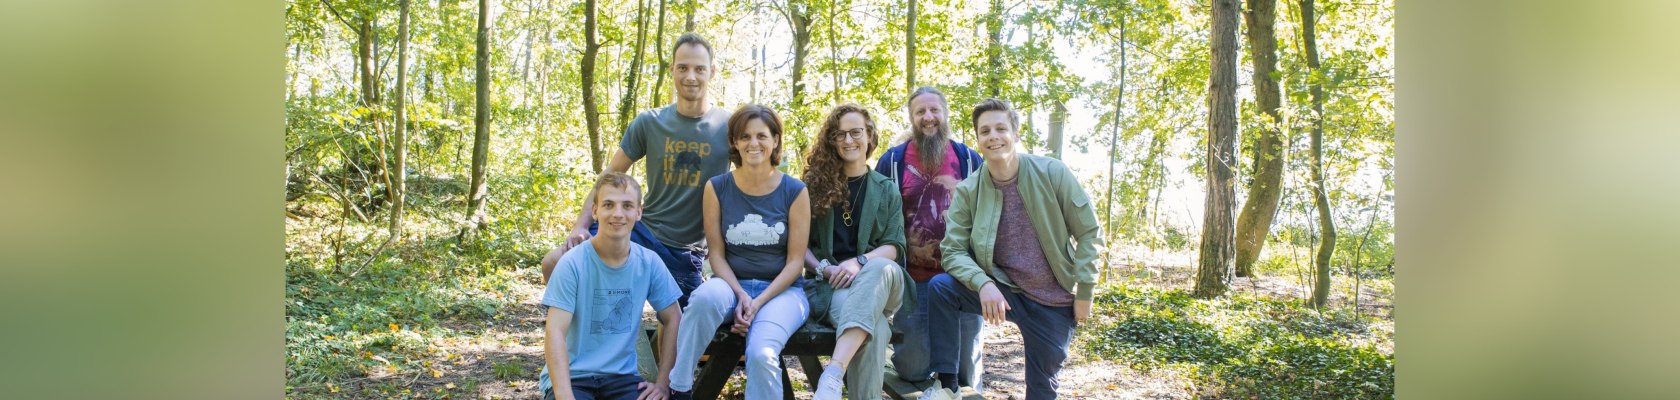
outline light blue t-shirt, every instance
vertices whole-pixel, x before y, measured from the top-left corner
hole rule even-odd
[[[630,253],[623,266],[612,267],[605,264],[595,250],[591,240],[587,240],[563,256],[558,262],[551,276],[541,302],[546,307],[552,307],[571,312],[573,317],[566,335],[570,374],[573,378],[612,374],[637,375],[636,335],[640,334],[642,305],[645,300],[656,310],[661,310],[676,303],[681,294],[675,282],[659,257],[642,246],[632,243]],[[541,373],[539,388],[545,392],[553,387],[546,366]]]

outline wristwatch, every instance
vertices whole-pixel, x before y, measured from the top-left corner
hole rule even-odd
[[[862,265],[863,266],[868,264],[869,259],[867,254],[860,254],[855,257],[861,269]]]

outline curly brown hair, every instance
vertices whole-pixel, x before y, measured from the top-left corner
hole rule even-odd
[[[864,156],[869,157],[877,147],[879,139],[878,132],[870,112],[861,106],[854,103],[845,103],[837,106],[830,111],[816,136],[822,138],[816,146],[812,146],[806,157],[805,170],[801,179],[806,185],[810,197],[813,216],[825,216],[830,209],[843,203],[847,194],[846,179],[843,168],[844,164],[838,153],[838,146],[843,134],[839,128],[840,121],[845,115],[856,113],[864,118],[868,144]]]

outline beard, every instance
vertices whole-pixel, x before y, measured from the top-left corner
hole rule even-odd
[[[949,125],[943,122],[933,129],[926,129],[919,126],[915,127],[915,133],[912,137],[912,141],[918,153],[916,164],[925,176],[932,176],[937,175],[941,165],[946,159],[946,152],[949,141]]]

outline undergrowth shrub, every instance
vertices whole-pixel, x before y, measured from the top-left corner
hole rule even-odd
[[[1113,287],[1102,290],[1094,300],[1096,312],[1088,327],[1081,329],[1078,341],[1082,349],[1096,357],[1117,360],[1141,368],[1180,367],[1190,372],[1198,386],[1224,396],[1272,399],[1307,398],[1393,398],[1393,358],[1362,338],[1372,320],[1344,310],[1315,311],[1297,302],[1245,295],[1209,300],[1193,299],[1187,292]]]

